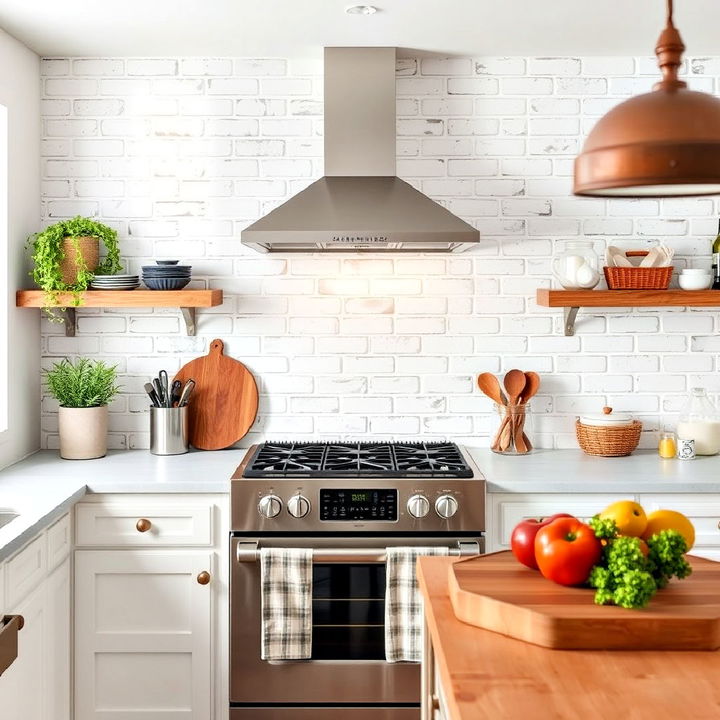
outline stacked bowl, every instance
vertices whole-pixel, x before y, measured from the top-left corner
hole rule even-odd
[[[142,266],[144,284],[151,290],[178,290],[183,288],[188,285],[191,279],[191,266],[187,265],[179,265],[179,260],[158,260],[156,265]]]
[[[116,275],[96,275],[90,283],[90,289],[95,290],[133,290],[139,287],[140,283],[138,275],[125,275],[120,274]]]

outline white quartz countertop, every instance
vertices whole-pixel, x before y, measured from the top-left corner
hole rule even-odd
[[[720,493],[720,455],[699,457],[693,460],[661,459],[655,450],[638,450],[629,457],[609,458],[589,456],[579,450],[536,450],[527,456],[503,456],[488,450],[468,449],[487,481],[487,491],[495,493],[618,493],[627,494],[656,493]]]
[[[144,450],[130,451],[110,451],[106,457],[94,460],[70,461],[61,459],[56,451],[40,451],[0,472],[0,511],[9,509],[19,513],[19,517],[0,529],[0,560],[4,559],[63,514],[87,493],[229,493],[230,478],[247,451],[230,449],[222,451],[196,451],[174,456],[155,456]]]
[[[195,451],[179,456],[154,456],[145,450],[111,451],[105,458],[85,461],[63,461],[55,451],[40,451],[0,472],[0,510],[10,509],[19,512],[19,517],[0,529],[0,560],[5,558],[63,514],[87,493],[229,493],[231,476],[245,454],[244,448],[211,452]],[[527,456],[518,457],[500,456],[488,450],[467,448],[487,481],[487,491],[494,493],[612,493],[623,494],[662,493],[720,493],[720,456],[698,458],[692,461],[663,460],[653,451],[641,450],[626,458],[599,458],[588,456],[578,450],[538,450]]]

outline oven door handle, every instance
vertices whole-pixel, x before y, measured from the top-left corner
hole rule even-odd
[[[313,562],[320,563],[386,563],[386,548],[326,548],[313,550]],[[261,553],[258,542],[238,542],[236,552],[236,562],[241,563],[250,563],[259,561]],[[470,556],[480,554],[480,548],[477,541],[459,541],[456,546],[448,548],[448,555],[452,557]]]

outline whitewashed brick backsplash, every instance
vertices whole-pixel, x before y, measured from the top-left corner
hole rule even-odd
[[[46,368],[62,356],[91,355],[118,365],[123,392],[111,407],[111,447],[145,448],[149,445],[147,402],[141,386],[162,367],[171,372],[207,350],[210,339],[222,336],[228,353],[246,363],[258,380],[261,396],[258,420],[243,444],[262,438],[451,438],[470,445],[485,446],[492,425],[491,404],[474,386],[477,372],[502,373],[513,367],[541,372],[544,384],[533,403],[535,444],[547,447],[574,447],[574,414],[610,406],[635,413],[645,422],[644,446],[654,445],[659,427],[672,424],[690,386],[705,385],[716,398],[720,395],[718,313],[702,309],[580,310],[576,337],[562,337],[562,313],[535,305],[535,288],[550,286],[550,261],[556,241],[581,237],[592,239],[600,255],[608,242],[632,248],[662,240],[675,248],[679,266],[706,267],[720,209],[717,199],[613,200],[575,198],[571,194],[572,162],[592,124],[617,102],[649,89],[658,75],[652,58],[405,58],[398,61],[398,174],[482,231],[481,247],[465,255],[260,255],[240,245],[240,230],[322,175],[322,64],[305,60],[228,58],[56,58],[43,60],[43,221],[48,223],[77,214],[94,216],[118,229],[127,271],[135,272],[155,258],[179,258],[193,265],[193,287],[224,289],[224,305],[198,312],[198,336],[185,338],[175,310],[80,309],[76,338],[64,338],[63,327],[43,321],[43,363]],[[691,58],[684,63],[691,89],[718,92],[719,58]],[[43,397],[43,446],[57,448],[57,415],[53,400]]]

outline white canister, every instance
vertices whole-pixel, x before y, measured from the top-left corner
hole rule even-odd
[[[59,422],[60,458],[74,460],[94,459],[103,457],[107,454],[108,405],[94,407],[82,408],[59,407]]]

